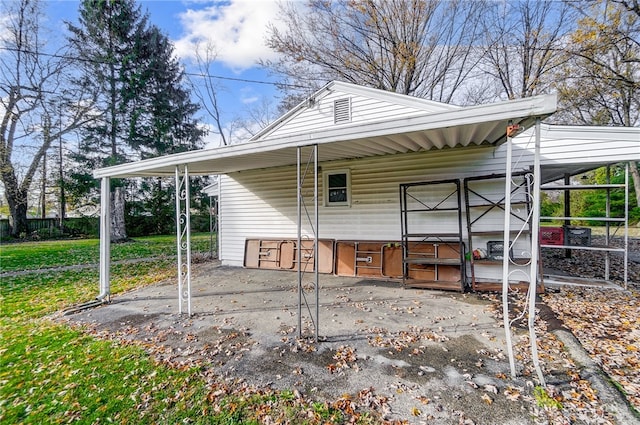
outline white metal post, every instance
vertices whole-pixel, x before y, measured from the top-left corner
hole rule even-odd
[[[303,334],[302,325],[302,304],[305,303],[310,318],[314,327],[314,336],[316,343],[319,339],[319,245],[318,232],[319,216],[318,193],[318,145],[313,145],[310,153],[313,154],[314,192],[314,218],[312,220],[304,200],[303,185],[311,164],[311,157],[308,158],[303,173],[301,159],[302,147],[297,147],[297,226],[298,230],[297,239],[297,243],[298,293],[298,333],[301,338]],[[314,312],[312,311],[305,293],[304,294],[302,262],[303,251],[302,246],[302,230],[303,208],[313,235],[314,286],[315,306]],[[308,258],[305,264],[305,269],[308,262]]]
[[[315,282],[315,300],[316,304],[315,341],[318,342],[319,338],[319,282],[319,206],[318,202],[319,198],[318,193],[318,145],[314,145],[314,209],[315,227],[314,235],[315,233],[314,250]]]
[[[536,296],[538,283],[539,235],[540,211],[540,188],[541,184],[540,165],[540,118],[536,118],[535,131],[534,165],[533,176],[533,197],[532,208],[531,243],[531,253],[529,297],[528,324],[529,329],[532,360],[541,385],[546,386],[544,376],[540,367],[537,346],[537,337],[535,331],[536,303]]]
[[[183,175],[180,175],[180,167],[176,166],[175,170],[176,186],[176,227],[177,249],[178,294],[179,296],[179,313],[182,314],[186,305],[187,314],[191,317],[191,257],[190,234],[190,205],[189,182],[188,168],[185,164]]]
[[[111,207],[110,180],[109,176],[101,178],[101,201],[100,224],[100,246],[99,259],[100,263],[99,272],[99,294],[96,299],[110,301],[110,248],[111,214],[110,205]]]
[[[609,247],[611,243],[610,238],[610,223],[608,219],[611,217],[611,189],[607,186],[606,193],[605,216],[607,219],[605,222],[605,246]],[[610,269],[611,251],[605,251],[605,267],[604,280],[608,282],[610,278]],[[610,163],[606,167],[606,185],[611,185],[610,172]]]
[[[509,252],[511,220],[511,205],[512,155],[512,138],[508,133],[506,143],[507,147],[505,173],[504,225],[503,240],[503,276],[502,295],[503,317],[503,324],[505,331],[505,339],[510,365],[511,376],[515,379],[516,375],[515,362],[512,343],[509,315],[509,302],[508,298],[509,286],[509,264],[510,260]]]
[[[298,334],[299,338],[302,338],[302,294],[303,287],[302,282],[302,245],[301,247],[302,239],[301,221],[302,219],[302,204],[301,199],[302,195],[301,180],[301,147],[297,147],[297,152],[297,263],[298,293]]]
[[[629,239],[629,231],[628,227],[629,215],[629,165],[627,162],[625,169],[625,198],[624,221],[624,285],[625,289],[628,289],[628,261]]]
[[[184,183],[185,191],[184,206],[185,208],[184,215],[186,219],[186,225],[184,230],[183,228],[183,234],[186,235],[186,244],[183,244],[183,247],[186,251],[186,276],[187,290],[186,294],[183,294],[183,299],[186,297],[188,315],[191,316],[192,313],[191,308],[191,246],[190,235],[191,231],[190,222],[190,184],[188,170],[188,166],[184,165]]]

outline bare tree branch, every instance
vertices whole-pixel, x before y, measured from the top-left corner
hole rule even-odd
[[[479,15],[483,7],[483,1],[367,0],[309,1],[304,8],[294,3],[284,3],[280,13],[287,29],[281,30],[274,25],[270,27],[268,45],[282,55],[274,61],[263,61],[262,65],[288,82],[314,89],[334,79],[445,102],[452,101],[473,67],[475,57],[469,53],[479,33]]]

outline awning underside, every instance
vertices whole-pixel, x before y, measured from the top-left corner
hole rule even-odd
[[[296,151],[298,147],[319,145],[318,160],[322,162],[341,159],[348,159],[478,145],[497,145],[506,141],[506,129],[509,124],[519,124],[525,128],[532,127],[536,118],[544,118],[555,111],[555,96],[541,96],[532,98],[411,117],[400,119],[361,123],[277,138],[266,137],[257,141],[205,150],[193,151],[100,169],[94,172],[95,178],[110,177],[142,177],[174,175],[176,166],[188,165],[190,175],[204,175],[223,174],[245,170],[266,168],[296,164]]]
[[[190,175],[204,175],[223,174],[245,170],[292,165],[296,164],[296,147],[316,144],[311,142],[285,146],[278,144],[273,146],[268,142],[252,142],[244,144],[190,152],[98,170],[95,177],[100,177],[103,171],[110,177],[133,177],[174,176],[176,165],[188,165]],[[470,125],[465,125],[428,130],[319,143],[321,147],[318,152],[319,162],[424,151],[436,149],[462,147],[476,145],[499,145],[506,140],[506,130],[509,120],[499,120]],[[524,125],[531,125],[531,119],[514,120]]]

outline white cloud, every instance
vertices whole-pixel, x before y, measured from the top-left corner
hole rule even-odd
[[[190,9],[179,15],[183,27],[184,35],[175,42],[176,53],[184,59],[194,58],[197,43],[205,45],[209,42],[214,43],[217,53],[217,61],[233,69],[240,71],[254,66],[258,59],[268,59],[276,54],[265,45],[267,25],[276,19],[279,4],[274,0],[233,0],[224,2],[214,2],[200,9]]]
[[[241,102],[246,105],[247,104],[251,104],[256,103],[259,99],[259,97],[257,96],[251,96],[247,97],[243,96],[242,98],[241,96]]]
[[[3,47],[9,44],[9,43],[12,38],[11,29],[10,31],[11,21],[12,17],[8,14],[3,14],[5,15],[0,15],[0,46]]]

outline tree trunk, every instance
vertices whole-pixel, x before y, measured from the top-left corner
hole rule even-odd
[[[9,220],[10,234],[14,237],[25,237],[28,233],[27,208],[27,193],[21,190],[17,189],[15,190],[7,190],[6,197],[8,202],[10,215]]]
[[[637,204],[640,208],[640,173],[638,169],[638,163],[634,161],[629,162],[630,167],[630,171],[635,189],[635,195],[637,202]]]
[[[41,209],[41,218],[44,219],[46,218],[46,195],[47,183],[46,179],[47,171],[46,167],[47,163],[46,161],[47,157],[44,154],[42,161],[42,172],[41,191],[40,195]]]
[[[121,187],[116,187],[111,195],[111,242],[122,242],[127,240],[127,236],[125,226],[125,190]]]
[[[4,185],[5,195],[9,208],[9,234],[14,237],[20,237],[22,233],[25,237],[28,232],[27,211],[27,191],[23,189],[19,183],[13,168],[11,164],[6,164],[2,166],[2,181]]]

